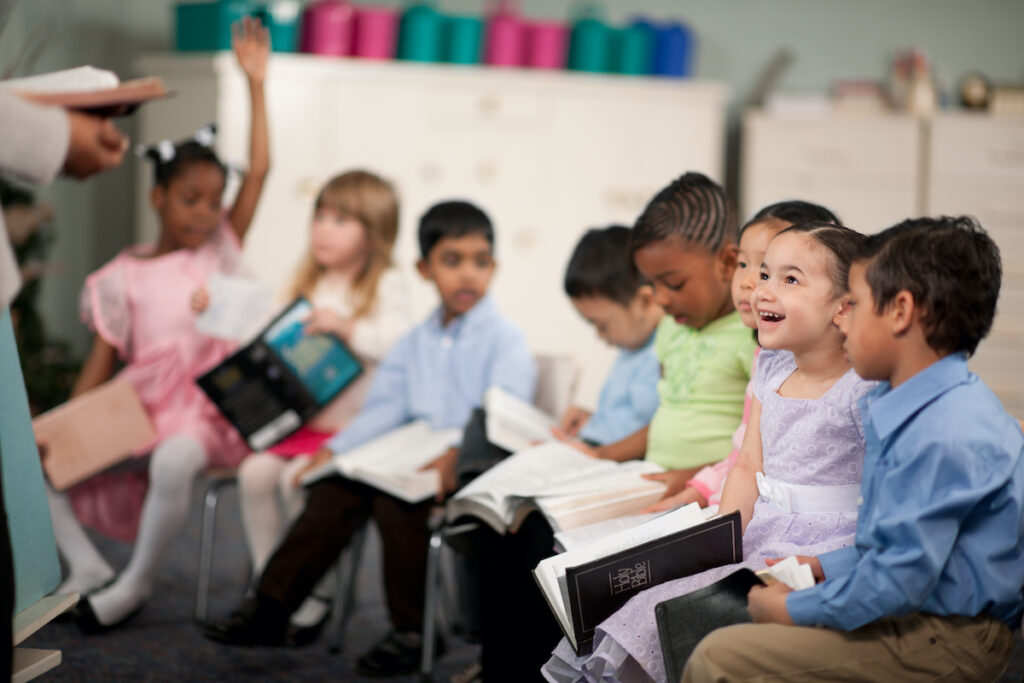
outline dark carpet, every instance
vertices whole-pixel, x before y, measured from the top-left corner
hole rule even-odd
[[[357,582],[356,608],[346,628],[341,653],[331,655],[325,638],[304,648],[237,648],[220,645],[202,638],[192,620],[198,562],[200,527],[200,495],[196,495],[187,529],[169,550],[165,569],[159,577],[152,597],[138,616],[118,630],[102,635],[82,636],[74,622],[51,623],[23,644],[31,648],[62,649],[63,663],[38,681],[226,681],[247,680],[270,681],[370,681],[354,674],[355,660],[387,633],[389,625],[380,587],[380,542],[371,524]],[[214,618],[227,615],[239,602],[248,578],[248,562],[235,489],[223,493],[219,509],[209,614]],[[470,665],[479,650],[455,637],[447,637],[448,652],[436,667],[436,680],[443,681]],[[126,565],[131,547],[95,536],[102,552],[117,568]],[[419,681],[419,676],[388,679],[396,682]]]
[[[374,680],[354,675],[355,660],[388,632],[388,621],[380,586],[380,541],[371,525],[357,583],[356,609],[346,628],[341,653],[330,655],[325,638],[304,648],[232,648],[202,639],[192,621],[200,532],[200,495],[195,496],[193,513],[185,531],[169,551],[166,567],[158,579],[154,595],[136,618],[116,631],[98,636],[82,636],[74,622],[51,623],[23,644],[28,647],[63,650],[63,663],[38,681],[237,681],[345,681],[362,682]],[[218,518],[214,572],[211,590],[210,615],[216,618],[227,614],[238,604],[248,577],[248,562],[235,489],[230,489],[222,495]],[[477,657],[478,649],[453,636],[447,637],[448,653],[437,663],[434,680],[443,681],[466,668]],[[96,536],[101,550],[117,568],[127,563],[131,547]],[[1024,681],[1024,642],[1018,639],[1012,661],[1001,682]],[[389,679],[398,683],[420,680],[418,676]]]

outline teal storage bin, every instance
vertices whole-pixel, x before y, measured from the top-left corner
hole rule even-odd
[[[442,60],[445,18],[429,4],[417,4],[406,9],[401,18],[398,52],[398,59],[422,62],[437,62]]]
[[[215,51],[231,49],[231,25],[245,16],[257,14],[261,5],[245,0],[221,0],[216,2],[178,4],[175,9],[176,19],[176,28],[175,43],[177,51]]]
[[[446,21],[443,59],[447,62],[459,64],[477,64],[481,62],[483,23],[479,17],[471,16],[449,16]]]
[[[263,23],[269,30],[272,49],[276,52],[297,52],[300,38],[301,4],[296,0],[271,0],[263,5],[256,13]]]
[[[587,6],[580,19],[575,22],[571,33],[568,66],[572,70],[601,73],[610,71],[612,66],[612,39],[613,30],[599,18],[602,14],[596,6]]]
[[[267,2],[254,2],[250,0],[219,0],[215,2],[178,4],[175,9],[176,17],[175,47],[179,51],[219,51],[231,49],[231,28],[234,23],[249,15],[258,17],[269,30],[273,50],[277,52],[295,52],[298,46],[301,6],[298,0],[271,0]]]
[[[646,26],[638,23],[624,28],[615,32],[614,39],[612,62],[612,70],[617,73],[628,75],[644,75],[651,74],[653,70],[656,44],[656,35]]]

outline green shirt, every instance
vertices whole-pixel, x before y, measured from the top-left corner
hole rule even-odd
[[[748,383],[756,345],[751,328],[744,326],[737,311],[708,324],[700,330],[678,324],[670,317],[663,318],[656,331],[655,351],[663,368],[662,377],[658,384],[659,406],[651,422],[648,434],[646,458],[668,469],[692,468],[723,460],[732,450],[731,436],[742,420],[745,391]]]

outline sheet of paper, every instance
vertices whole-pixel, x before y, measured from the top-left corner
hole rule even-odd
[[[271,288],[267,285],[255,280],[219,274],[214,274],[207,283],[210,303],[206,310],[196,316],[196,329],[204,335],[235,341],[245,341],[254,336],[266,323],[269,316],[273,293]]]
[[[814,586],[815,582],[810,565],[800,563],[796,556],[790,556],[776,564],[756,573],[763,578],[767,574],[784,583],[794,590],[801,590]]]

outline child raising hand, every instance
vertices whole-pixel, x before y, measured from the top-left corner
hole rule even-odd
[[[150,594],[162,553],[179,531],[187,516],[193,479],[209,465],[236,465],[247,452],[244,444],[192,380],[225,358],[234,345],[198,333],[190,303],[191,295],[215,273],[242,273],[241,242],[250,226],[269,167],[268,135],[263,85],[270,46],[268,33],[256,20],[248,19],[234,27],[234,51],[248,81],[251,107],[250,166],[233,206],[225,212],[221,204],[228,172],[213,150],[213,128],[202,129],[194,138],[176,143],[164,141],[145,150],[154,165],[154,185],[149,200],[160,221],[157,242],[128,248],[87,279],[82,296],[82,319],[95,333],[94,344],[73,390],[75,396],[110,379],[118,362],[125,364],[119,375],[133,385],[158,434],[153,444],[126,466],[94,477],[64,493],[48,491],[58,549],[67,562],[70,574],[57,592],[78,591],[88,595],[79,603],[79,624],[85,632],[98,632],[118,625],[137,613]],[[112,585],[98,591],[115,573],[93,545],[80,524],[91,526],[116,539],[136,542],[128,566]]]

